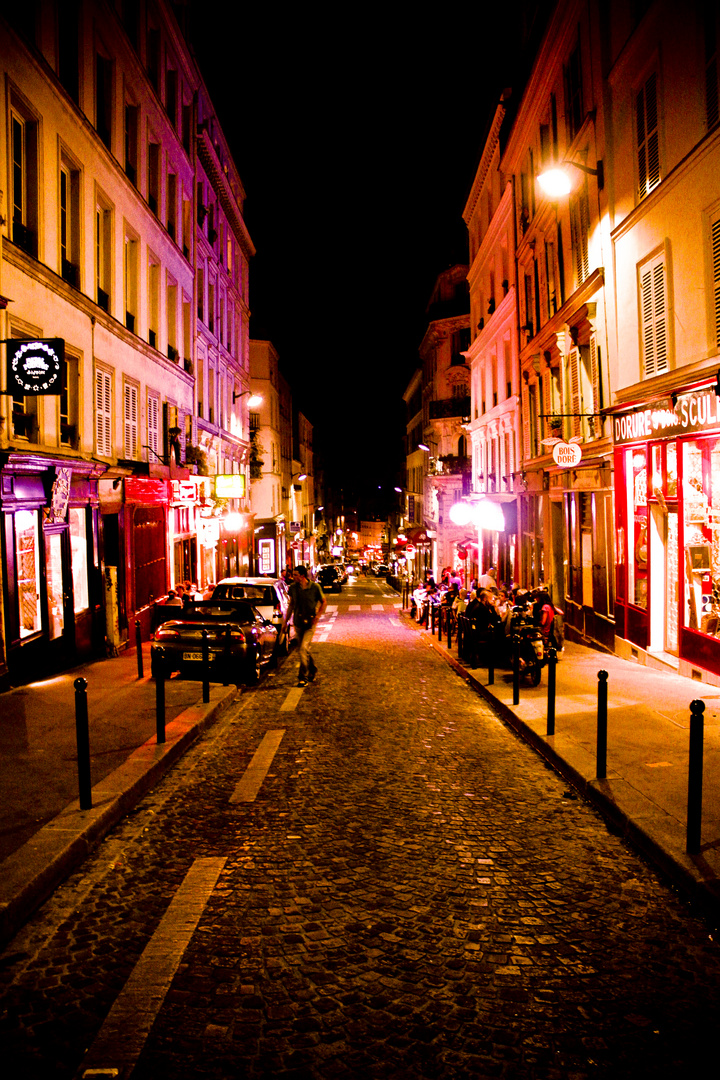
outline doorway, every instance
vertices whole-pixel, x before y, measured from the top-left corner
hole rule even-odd
[[[650,638],[648,650],[654,654],[665,653],[676,658],[679,654],[678,620],[679,616],[679,539],[678,535],[679,521],[677,505],[650,503]]]

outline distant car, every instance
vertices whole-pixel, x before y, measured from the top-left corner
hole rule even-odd
[[[248,602],[227,600],[192,601],[184,607],[175,617],[171,617],[157,628],[151,648],[151,669],[154,678],[161,675],[166,678],[178,670],[185,678],[200,679],[204,678],[203,645],[203,631],[207,631],[209,665],[211,681],[233,683],[240,685],[257,683],[262,667],[272,659],[278,636],[278,629]]]
[[[342,592],[342,583],[340,575],[336,566],[328,564],[320,567],[317,572],[316,576],[316,580],[324,591],[333,591]]]
[[[390,572],[389,567],[385,564],[379,564],[374,567],[374,572],[377,577],[383,577],[387,576]]]
[[[348,582],[348,568],[346,564],[340,563],[335,564],[342,585]]]
[[[250,602],[263,616],[274,624],[279,631],[289,605],[289,595],[287,586],[282,579],[251,577],[228,577],[217,583],[212,594],[212,599],[244,599]],[[288,640],[283,636],[280,649],[286,654],[288,649]],[[292,633],[292,628],[288,627],[288,633]]]

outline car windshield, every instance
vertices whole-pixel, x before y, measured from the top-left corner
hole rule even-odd
[[[202,622],[234,622],[242,624],[249,624],[255,621],[256,615],[254,608],[250,604],[240,603],[207,602],[202,603],[189,604],[183,612],[181,621]]]
[[[226,585],[220,585],[215,588],[215,596],[224,596],[233,599],[246,599],[255,601],[265,605],[274,605],[275,601],[275,595],[272,587],[268,586],[249,584],[230,584]]]

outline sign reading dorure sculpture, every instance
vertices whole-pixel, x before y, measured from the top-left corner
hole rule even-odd
[[[15,396],[34,395],[60,395],[62,391],[62,373],[65,343],[63,339],[52,339],[24,340],[7,340],[7,393]]]

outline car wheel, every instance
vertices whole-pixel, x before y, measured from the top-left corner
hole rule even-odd
[[[261,659],[259,647],[253,647],[253,651],[248,665],[247,674],[247,685],[255,685],[259,682],[261,670]]]

